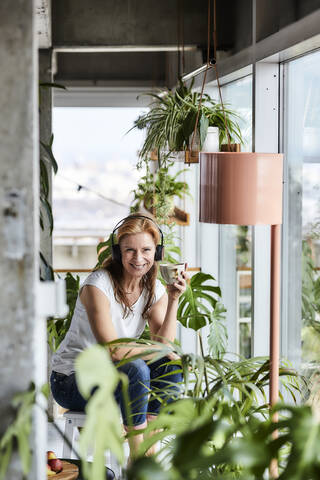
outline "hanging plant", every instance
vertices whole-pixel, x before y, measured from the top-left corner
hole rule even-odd
[[[149,165],[147,165],[146,173],[140,180],[135,190],[133,191],[134,195],[133,203],[131,209],[132,213],[137,212],[143,207],[155,216],[159,224],[164,224],[168,223],[170,215],[172,215],[174,210],[174,199],[177,197],[181,199],[186,195],[190,195],[189,187],[187,183],[183,181],[179,181],[178,178],[185,170],[180,170],[174,175],[169,175],[169,167],[173,164],[168,162],[166,166],[161,167],[153,174],[150,170]]]
[[[146,134],[144,143],[139,153],[141,161],[147,161],[150,156],[150,152],[159,151],[161,160],[161,153],[169,155],[175,152],[190,149],[190,138],[195,128],[198,110],[200,105],[199,118],[197,124],[200,150],[206,138],[208,127],[218,127],[220,145],[228,140],[228,131],[232,142],[243,143],[241,132],[238,122],[240,117],[236,112],[216,102],[207,94],[202,94],[202,102],[200,93],[192,91],[193,81],[188,88],[180,79],[176,91],[163,90],[159,95],[151,92],[144,94],[153,99],[148,112],[138,117],[133,128],[144,129]]]

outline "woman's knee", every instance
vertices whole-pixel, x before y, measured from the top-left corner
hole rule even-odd
[[[134,382],[134,383],[139,382],[147,386],[150,384],[150,370],[148,366],[144,360],[140,359],[137,359],[132,361],[125,365],[126,367],[125,372],[127,375],[129,379],[129,383]]]
[[[164,379],[170,380],[170,377],[174,376],[175,378],[174,382],[178,382],[182,381],[182,371],[181,367],[177,364],[172,364],[169,358],[164,357],[154,365],[151,364],[152,373],[151,374],[152,379],[156,380],[158,378],[163,376]]]

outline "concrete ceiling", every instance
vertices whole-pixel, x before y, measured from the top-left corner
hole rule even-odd
[[[37,0],[37,18],[40,48],[47,48],[51,35],[47,14],[52,17],[52,46],[55,53],[55,79],[68,85],[82,85],[124,84],[141,86],[147,83],[154,86],[173,86],[176,82],[178,74],[187,73],[202,65],[206,57],[207,41],[207,18],[208,0],[90,0],[52,0],[52,16],[50,10],[49,0]],[[232,0],[217,1],[217,16],[224,25],[218,25],[218,41],[220,50],[231,52],[236,43],[237,31],[235,27],[237,8]],[[248,18],[248,31],[245,37],[239,36],[241,44],[251,43],[250,18]],[[242,9],[251,9],[251,0],[242,0]]]
[[[68,86],[125,86],[138,88],[148,86],[160,87],[165,85],[169,87],[175,86],[178,74],[187,73],[194,70],[203,64],[206,58],[207,38],[207,16],[208,0],[89,0],[52,0],[52,6],[50,0],[36,0],[36,27],[39,39],[39,48],[52,48],[54,53],[54,66],[55,80],[63,83]],[[253,19],[253,0],[217,0],[217,49],[223,57],[235,55],[251,48],[254,42],[252,37],[253,25],[255,25],[256,41],[260,42],[284,27],[293,23],[317,10],[320,5],[320,0],[256,0],[256,15]],[[185,48],[184,61],[182,61],[182,43]]]

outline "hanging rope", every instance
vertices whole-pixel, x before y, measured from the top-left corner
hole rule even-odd
[[[213,9],[213,42],[214,56],[215,62],[214,66],[216,75],[216,79],[219,93],[220,103],[222,108],[224,119],[225,128],[227,133],[227,139],[230,152],[231,150],[231,140],[229,131],[227,123],[225,110],[223,102],[222,95],[219,78],[217,63],[216,58],[217,33],[216,24],[216,0],[214,0]]]
[[[190,154],[192,155],[193,147],[196,133],[198,125],[203,95],[208,69],[211,67],[210,62],[210,23],[211,11],[210,0],[208,0],[207,27],[207,59],[206,68],[204,73],[201,91],[199,102],[196,119],[195,125],[192,137],[190,150]]]
[[[186,73],[185,72],[185,53],[184,34],[184,21],[183,10],[184,12],[183,5],[183,0],[179,0],[180,4],[180,10],[179,15],[180,13],[181,30],[182,48],[182,74]]]
[[[206,68],[204,73],[201,91],[197,113],[196,120],[191,142],[190,153],[192,156],[193,147],[198,126],[201,107],[204,89],[206,81],[207,73],[210,67],[214,65],[221,107],[223,112],[224,121],[229,149],[231,152],[231,139],[226,117],[226,114],[223,102],[218,70],[216,58],[217,39],[216,18],[216,0],[213,0],[213,43],[214,61],[210,63],[210,33],[211,15],[210,0],[208,0],[208,14],[207,37],[207,59]]]

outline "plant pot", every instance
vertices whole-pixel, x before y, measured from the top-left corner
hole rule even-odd
[[[237,143],[231,143],[230,145],[228,144],[221,144],[220,150],[223,152],[241,152],[241,144]]]
[[[150,212],[150,213],[156,217],[157,217],[159,212],[158,211],[161,207],[159,208],[158,194],[153,195],[146,196],[146,197],[143,203],[145,209]],[[167,196],[166,198],[165,207],[166,213],[168,217],[169,217],[174,214],[174,197],[171,197]]]
[[[149,159],[152,161],[158,161],[158,153],[157,149],[152,149],[154,150],[150,151]]]
[[[174,152],[171,152],[170,155],[170,160],[174,161],[175,162],[184,162],[185,160],[185,152],[183,151],[178,151]]]
[[[202,147],[201,151],[206,152],[219,152],[219,128],[217,127],[208,127],[207,134],[205,141]]]
[[[274,225],[282,223],[282,189],[283,155],[268,153],[240,153],[230,152],[208,153],[202,152],[200,156],[200,209],[199,218],[200,222],[243,225],[269,224]]]
[[[184,163],[186,164],[199,163],[199,152],[198,150],[194,151],[187,150],[183,153],[185,153],[185,159]]]
[[[169,223],[174,222],[179,225],[182,226],[186,226],[190,225],[190,214],[179,208],[175,206],[172,213],[169,218]]]

